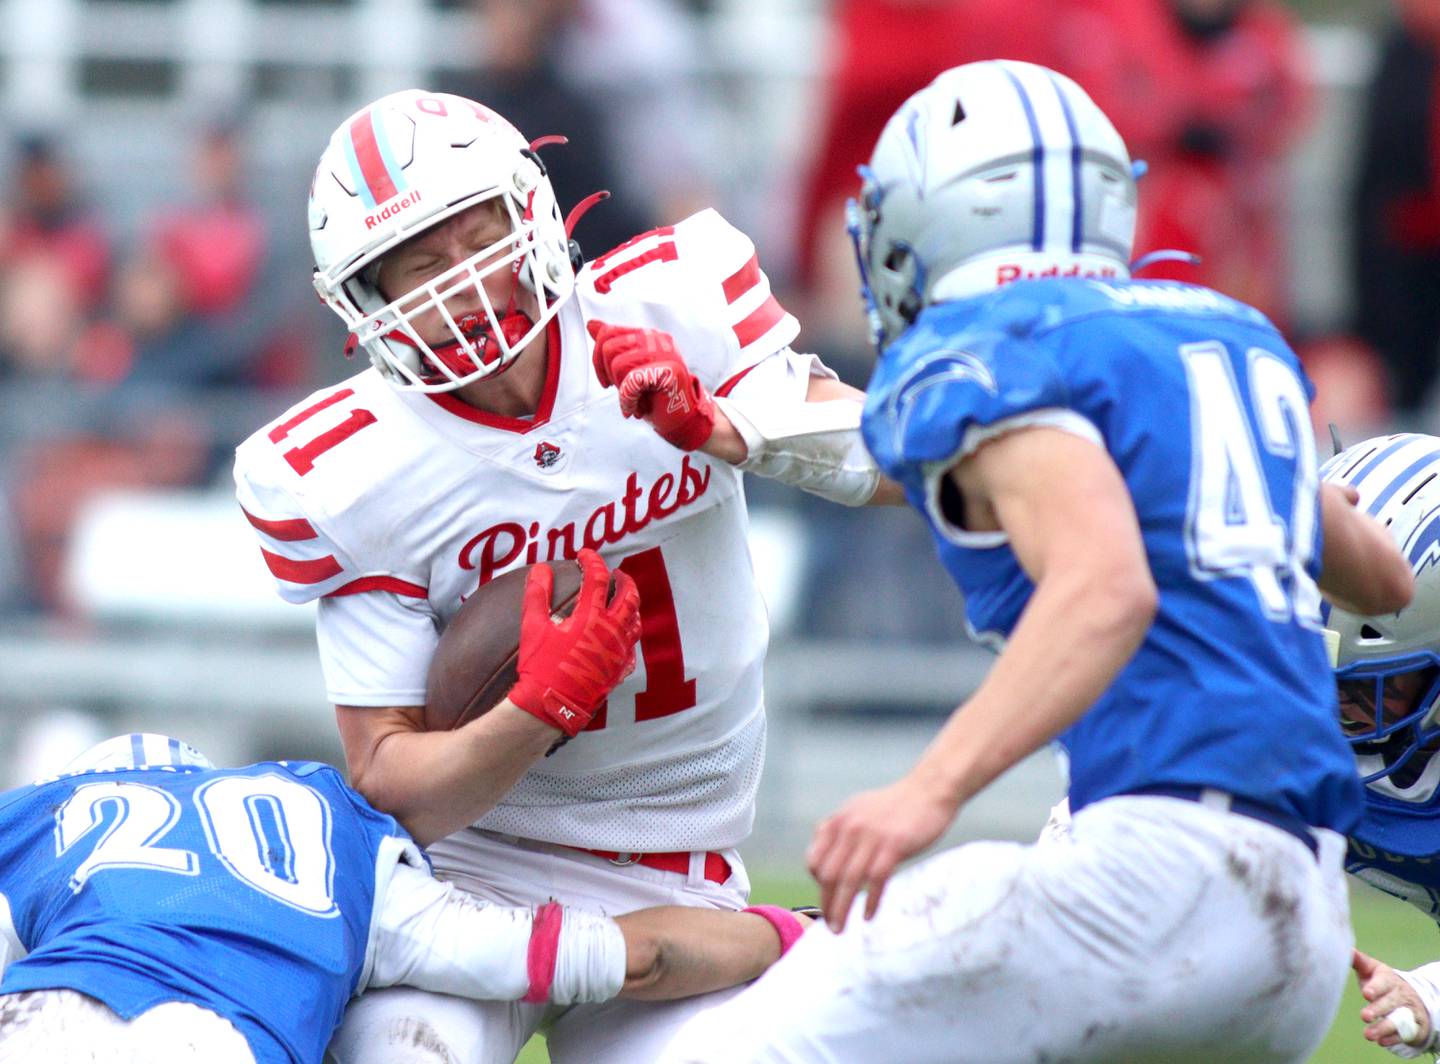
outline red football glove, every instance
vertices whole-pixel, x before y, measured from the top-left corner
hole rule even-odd
[[[617,569],[612,573],[594,550],[582,549],[577,558],[583,574],[573,613],[558,622],[552,616],[553,573],[547,565],[534,565],[526,581],[518,658],[518,680],[507,697],[513,704],[573,737],[587,726],[600,703],[635,667],[635,645],[640,635],[639,596],[632,578]],[[607,604],[611,575],[616,583],[613,599]]]
[[[660,436],[681,450],[692,451],[705,444],[715,429],[715,407],[709,392],[690,372],[671,335],[663,331],[616,326],[592,320],[586,325],[595,343],[593,363],[598,378],[603,386],[616,386],[623,415],[647,420]]]

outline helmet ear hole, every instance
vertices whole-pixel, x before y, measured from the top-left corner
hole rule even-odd
[[[1360,634],[1363,639],[1383,639],[1383,634],[1371,625],[1363,624],[1360,629]]]

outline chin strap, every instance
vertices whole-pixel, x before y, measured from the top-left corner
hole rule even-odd
[[[463,317],[456,323],[467,340],[456,340],[426,349],[401,330],[394,330],[384,336],[384,340],[397,342],[416,350],[423,361],[430,360],[438,362],[455,374],[463,377],[475,373],[480,366],[496,364],[500,357],[499,345],[493,342],[493,336],[484,315],[474,313]],[[522,311],[513,309],[513,295],[510,304],[500,320],[500,332],[506,346],[511,349],[533,327],[534,321]],[[426,384],[441,383],[448,379],[439,373],[421,374]],[[465,342],[473,349],[473,354],[461,348]],[[347,343],[347,352],[354,348]]]
[[[1132,261],[1130,265],[1130,271],[1133,276],[1149,266],[1162,262],[1184,262],[1197,267],[1202,261],[1201,257],[1196,254],[1175,249],[1162,249],[1147,253]]]

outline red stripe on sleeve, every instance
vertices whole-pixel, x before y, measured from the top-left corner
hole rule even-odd
[[[742,348],[753,342],[774,327],[786,316],[786,312],[775,297],[771,296],[767,301],[735,326],[733,330]]]
[[[529,980],[529,988],[523,1000],[530,1003],[547,1003],[554,976],[558,953],[558,943],[563,921],[563,908],[553,900],[538,908],[533,918],[532,929],[527,951],[527,972]]]
[[[345,596],[373,591],[387,591],[409,597],[424,598],[428,596],[428,588],[388,576],[368,576],[352,581],[329,593],[325,597]]]
[[[678,253],[676,245],[672,242],[664,242],[637,255],[611,268],[596,278],[594,282],[594,289],[601,294],[608,294],[616,280],[652,262],[678,261]]]
[[[373,111],[368,109],[352,123],[350,133],[357,160],[363,177],[377,205],[395,196],[397,191],[381,155],[373,125]]]
[[[242,511],[247,519],[254,527],[272,538],[283,541],[303,541],[317,538],[317,534],[311,524],[306,519],[291,519],[274,521],[260,518],[252,514],[242,506]]]
[[[723,288],[727,303],[733,304],[746,293],[756,286],[761,281],[761,273],[757,255],[753,255],[748,262],[723,282]]]
[[[290,559],[261,548],[261,552],[270,571],[278,578],[292,583],[307,584],[319,583],[341,573],[343,569],[334,557],[328,555],[319,559],[300,561]]]
[[[329,395],[294,415],[291,418],[270,430],[267,437],[273,442],[278,442],[283,439],[298,425],[311,416],[354,394],[353,389],[349,388],[343,388]]]
[[[739,371],[728,379],[716,389],[714,394],[719,397],[724,397],[728,396],[744,377],[752,371],[758,363]]]
[[[601,269],[605,263],[618,254],[651,237],[665,237],[672,236],[675,231],[674,226],[663,226],[638,235],[618,245],[594,259],[591,264],[596,270]]]

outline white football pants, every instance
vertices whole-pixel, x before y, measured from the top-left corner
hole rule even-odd
[[[56,989],[0,995],[0,1064],[256,1064],[248,1042],[229,1021],[215,1013],[192,1004],[175,1002],[157,1005],[128,1022],[96,999],[72,990]]]
[[[1319,830],[1320,860],[1292,835],[1252,819],[1168,797],[1122,797],[1095,803],[1075,815],[1073,837],[1034,845],[981,842],[946,851],[908,869],[889,883],[874,921],[866,923],[859,902],[838,937],[817,923],[776,967],[728,1003],[687,1024],[661,1059],[667,1064],[743,1064],[747,1062],[999,1064],[1042,1061],[1053,1064],[1305,1062],[1324,1036],[1337,1010],[1353,945],[1342,865],[1344,839]]]
[[[332,1064],[510,1064],[534,1032],[546,1022],[549,1053],[554,1064],[643,1064],[656,1059],[678,1029],[697,1013],[739,994],[738,988],[674,1002],[613,1001],[560,1008],[516,1002],[481,1002],[399,987],[366,992],[352,1002],[326,1056]],[[560,847],[467,829],[429,847],[436,875],[488,901],[511,906],[534,906],[552,899],[585,911],[613,916],[656,905],[678,905],[737,910],[745,906],[750,887],[738,853],[724,851],[733,873],[724,885],[705,880],[702,855],[692,855],[690,875],[661,871],[638,865],[616,866],[601,858]]]

